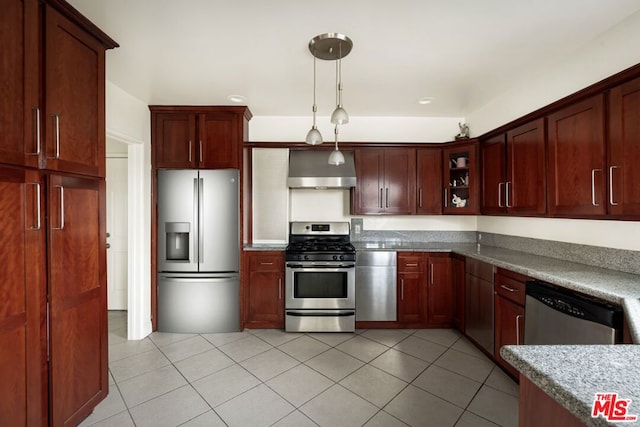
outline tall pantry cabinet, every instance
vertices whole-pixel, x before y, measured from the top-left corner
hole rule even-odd
[[[116,43],[63,0],[0,0],[0,78],[0,195],[0,251],[3,261],[0,280],[0,424],[15,426],[74,426],[80,423],[108,393],[106,285],[105,172],[105,49],[117,47]]]

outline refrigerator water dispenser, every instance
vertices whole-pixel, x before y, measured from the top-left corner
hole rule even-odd
[[[186,222],[165,222],[166,242],[166,259],[173,261],[189,261],[189,246],[190,248],[189,235],[190,223]]]

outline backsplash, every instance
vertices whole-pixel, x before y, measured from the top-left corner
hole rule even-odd
[[[512,236],[482,232],[477,232],[479,244],[502,248],[534,254],[568,261],[640,275],[640,251],[626,250],[546,240]]]
[[[364,230],[359,234],[355,234],[355,228],[352,223],[350,239],[355,242],[376,242],[383,241],[400,243],[415,242],[435,242],[458,243],[475,243],[477,238],[475,231],[410,231],[368,230]]]

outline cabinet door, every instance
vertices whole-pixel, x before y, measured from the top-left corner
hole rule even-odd
[[[397,253],[398,274],[397,283],[398,315],[398,322],[411,325],[414,327],[422,327],[426,320],[427,301],[425,269],[426,257],[426,253],[402,252]]]
[[[510,213],[525,214],[546,214],[546,172],[545,167],[546,161],[544,117],[535,121],[507,132],[507,180],[505,184],[505,203]]]
[[[0,95],[0,146],[0,162],[34,167],[38,167],[38,156],[40,151],[39,128],[40,124],[37,120],[40,114],[38,100],[39,87],[38,72],[38,5],[36,0],[7,0],[2,3],[2,14],[0,14],[0,44],[2,48],[0,55]]]
[[[598,95],[569,106],[548,116],[548,144],[549,148],[548,165],[549,198],[548,203],[550,215],[579,217],[604,215],[606,210],[605,185],[606,170],[605,165],[605,152],[603,95]]]
[[[196,167],[199,147],[196,141],[196,114],[175,112],[177,113],[152,113],[152,120],[153,131],[152,147],[154,152],[155,168],[191,168]]]
[[[383,204],[385,213],[396,214],[411,214],[415,212],[415,184],[416,180],[415,175],[415,149],[386,149],[384,152],[384,185]]]
[[[239,134],[238,115],[226,113],[207,113],[198,115],[198,150],[199,168],[207,168],[211,169],[220,168],[240,168],[239,154],[242,143]]]
[[[427,314],[427,322],[428,326],[450,327],[453,322],[455,302],[454,293],[454,287],[452,282],[451,263],[451,257],[447,254],[430,254],[428,259],[427,278],[428,283],[427,298],[428,305]]]
[[[41,344],[40,325],[44,323],[45,302],[44,269],[44,217],[42,196],[44,191],[37,172],[0,166],[0,209],[2,216],[0,223],[1,248],[3,267],[0,271],[0,379],[0,421],[7,426],[43,425],[42,410],[42,390],[43,348]]]
[[[353,191],[352,214],[375,214],[384,212],[383,204],[384,168],[384,151],[376,149],[355,149],[355,164],[357,177],[356,186]]]
[[[45,7],[46,19],[45,74],[46,79],[45,92],[46,107],[43,119],[45,124],[46,168],[50,170],[73,172],[87,175],[105,177],[105,48],[98,40],[89,35],[85,31],[50,7]]]
[[[640,77],[622,85],[614,88],[610,91],[609,116],[609,165],[608,171],[609,187],[608,206],[610,214],[636,218],[640,217],[640,167],[640,145],[637,140],[640,133]]]
[[[502,134],[482,142],[480,147],[481,155],[481,169],[482,173],[481,194],[482,199],[481,206],[481,212],[484,214],[500,214],[506,212],[505,195],[505,135]]]
[[[500,357],[500,348],[505,345],[514,345],[523,343],[524,320],[524,308],[516,304],[501,296],[496,294],[495,299],[495,346],[494,355],[501,365],[514,376],[518,376],[518,371]]]
[[[93,179],[81,179],[54,175],[49,177],[48,189],[49,229],[48,249],[49,267],[50,331],[49,335],[50,361],[50,406],[51,426],[77,425],[108,393],[106,284],[105,184],[103,180]]]
[[[260,328],[284,328],[284,257],[282,252],[266,252],[262,253],[249,255],[249,268],[247,294],[247,315],[246,326]]]
[[[454,288],[455,303],[454,310],[454,316],[453,320],[456,327],[461,331],[465,331],[465,264],[464,259],[454,255],[452,259],[452,280]]]
[[[442,214],[442,150],[439,148],[421,148],[416,150],[416,173],[417,191],[416,214]]]

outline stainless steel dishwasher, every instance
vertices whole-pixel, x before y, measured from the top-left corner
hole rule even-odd
[[[395,251],[357,251],[356,256],[355,281],[356,289],[356,321],[397,321],[397,297],[396,280],[397,264]]]
[[[613,344],[621,341],[623,314],[621,308],[587,296],[580,295],[546,283],[537,281],[527,281],[526,286],[526,312],[524,344]]]

